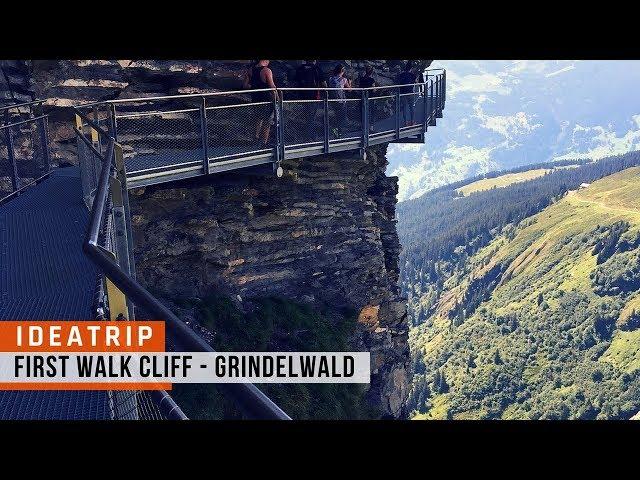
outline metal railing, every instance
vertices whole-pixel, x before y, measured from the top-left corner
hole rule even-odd
[[[32,118],[43,114],[43,106],[44,100],[35,100],[30,102],[18,103],[4,106],[0,106],[0,125],[5,125],[28,118]]]
[[[402,141],[423,142],[427,129],[442,117],[446,95],[446,71],[427,71],[426,81],[422,83],[342,90],[334,88],[286,88],[251,90],[122,99],[83,105],[77,109],[110,133],[122,147],[126,175],[129,188],[258,165],[272,163],[275,171],[282,160],[364,148],[375,144]]]
[[[47,119],[47,115],[33,116],[31,110],[27,113],[18,111],[19,115],[13,115],[7,123],[0,125],[0,202],[4,202],[11,198],[21,194],[25,189],[37,183],[48,176],[50,172],[50,156]],[[5,112],[14,108],[18,108],[23,104],[2,108]]]
[[[85,200],[90,208],[90,221],[83,247],[85,253],[104,275],[99,287],[100,309],[105,318],[113,320],[133,318],[133,306],[143,309],[151,318],[165,320],[168,331],[182,349],[189,351],[215,351],[210,345],[136,281],[132,261],[131,236],[126,234],[128,227],[127,179],[124,171],[123,148],[101,125],[77,109],[75,132],[78,138],[78,152]],[[253,384],[219,384],[219,388],[234,399],[240,410],[250,418],[271,419],[290,419],[283,411]],[[141,392],[116,393],[112,391],[111,403],[125,413],[115,413],[116,418],[141,418]],[[186,419],[185,415],[166,392],[149,392],[148,398],[168,418]]]

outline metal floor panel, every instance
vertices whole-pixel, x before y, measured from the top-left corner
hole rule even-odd
[[[50,177],[0,207],[0,320],[89,320],[97,271],[82,251],[82,243],[88,222],[88,212],[82,201],[80,174],[78,167],[69,167],[55,170]],[[0,391],[0,419],[110,419],[107,392],[93,391]]]

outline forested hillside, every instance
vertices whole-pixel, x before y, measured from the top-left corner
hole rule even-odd
[[[455,270],[464,266],[469,257],[488,244],[503,228],[515,225],[522,220],[539,212],[550,204],[581,185],[633,166],[640,165],[640,151],[592,162],[586,160],[552,164],[544,163],[529,165],[530,169],[552,168],[551,172],[529,181],[512,184],[507,187],[475,192],[465,196],[456,190],[484,178],[494,178],[507,171],[460,181],[434,190],[417,199],[399,203],[397,209],[399,238],[403,247],[400,257],[400,275],[402,292],[409,298],[410,318],[414,325],[422,323],[431,313],[435,303],[442,293],[443,284]],[[517,168],[507,173],[524,172],[524,168]],[[569,165],[579,165],[575,168],[561,168]]]
[[[537,179],[460,197],[458,183],[399,206],[401,240],[405,248],[401,262],[403,291],[410,297],[411,339],[415,375],[409,404],[416,418],[628,418],[640,410],[640,244],[640,172],[640,155],[636,152],[568,169],[556,169]]]

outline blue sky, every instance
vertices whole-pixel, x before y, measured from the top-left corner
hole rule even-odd
[[[414,144],[390,144],[388,174],[399,176],[399,200],[415,198],[431,188],[489,171],[549,160],[571,158],[599,158],[640,148],[640,61],[443,61],[435,61],[432,66],[447,68],[447,101],[444,118],[438,120],[438,125],[429,129],[426,145]]]

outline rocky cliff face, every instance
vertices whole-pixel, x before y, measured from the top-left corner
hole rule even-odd
[[[384,176],[386,147],[374,147],[367,151],[366,160],[352,152],[283,162],[285,177],[241,175],[214,176],[204,181],[136,189],[131,192],[132,214],[139,279],[162,295],[204,296],[212,292],[222,292],[242,298],[273,295],[285,297],[313,305],[321,303],[358,310],[359,331],[353,342],[353,349],[371,351],[373,379],[368,397],[387,414],[399,416],[407,393],[409,356],[405,300],[400,297],[398,287],[398,258],[400,247],[395,226],[397,179]]]
[[[161,296],[202,296],[214,291],[247,298],[254,296],[277,295],[310,304],[328,303],[357,309],[360,327],[352,348],[372,351],[372,381],[368,399],[388,415],[401,416],[409,381],[409,356],[405,302],[398,290],[398,257],[400,248],[395,226],[396,178],[385,177],[386,146],[369,148],[365,159],[355,152],[283,162],[285,177],[232,173],[189,182],[169,184],[131,191],[138,277]],[[168,94],[210,92],[241,89],[241,78],[249,61],[54,60],[50,61],[0,61],[9,81],[0,81],[0,101],[43,98],[50,117],[53,162],[76,162],[71,106],[91,101]],[[379,84],[389,84],[401,68],[403,61],[372,60]],[[278,85],[289,85],[299,61],[271,61]],[[355,79],[364,69],[365,61],[342,60],[350,77]],[[337,61],[322,61],[321,66],[327,74]],[[424,68],[431,62],[419,61]]]

